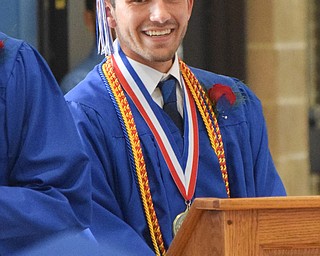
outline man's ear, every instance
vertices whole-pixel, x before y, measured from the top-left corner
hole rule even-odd
[[[192,12],[194,1],[195,0],[188,0],[188,17],[189,15],[188,21],[190,19]]]
[[[114,13],[114,9],[109,2],[106,2],[106,13],[108,24],[111,28],[115,28],[116,26],[116,21],[113,14]]]

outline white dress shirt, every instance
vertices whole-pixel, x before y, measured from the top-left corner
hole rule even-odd
[[[183,118],[183,80],[181,76],[180,71],[178,55],[176,53],[174,62],[171,68],[167,73],[163,73],[148,66],[140,63],[136,61],[129,58],[128,59],[130,63],[139,76],[141,80],[145,86],[147,90],[155,102],[162,108],[163,106],[163,100],[162,95],[160,90],[157,86],[160,81],[166,79],[170,75],[176,78],[178,86],[176,86],[177,100],[177,106],[178,110]]]

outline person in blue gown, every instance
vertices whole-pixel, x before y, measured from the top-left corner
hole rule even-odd
[[[0,32],[0,175],[0,255],[9,255],[37,244],[54,235],[61,233],[80,233],[90,225],[91,211],[90,166],[87,155],[82,145],[71,115],[60,89],[47,64],[37,51],[25,42],[8,36]]]
[[[187,212],[194,199],[201,197],[235,198],[248,197],[285,196],[286,191],[276,170],[269,150],[266,125],[260,101],[248,87],[237,79],[186,66],[178,57],[176,52],[184,36],[193,6],[193,0],[161,1],[135,1],[115,0],[106,2],[106,9],[102,7],[98,18],[106,11],[107,20],[97,22],[106,26],[99,31],[108,31],[108,26],[115,29],[117,37],[113,44],[104,44],[101,48],[108,56],[106,60],[92,70],[85,79],[65,96],[92,163],[93,211],[91,230],[97,239],[105,248],[107,255],[164,255],[173,239],[176,227],[175,220]],[[163,108],[165,98],[157,85],[161,80],[170,80],[173,76],[175,80],[176,108],[184,121],[182,132]],[[107,32],[103,42],[111,41]]]

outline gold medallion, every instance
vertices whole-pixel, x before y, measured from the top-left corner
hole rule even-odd
[[[175,236],[178,231],[182,225],[183,222],[187,215],[189,211],[189,210],[188,206],[187,209],[183,212],[177,215],[173,223],[173,235]]]

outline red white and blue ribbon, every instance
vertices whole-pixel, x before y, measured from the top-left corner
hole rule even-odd
[[[189,91],[183,82],[184,98],[184,117],[185,121],[184,138],[185,136],[184,144],[186,157],[182,157],[181,164],[179,161],[177,155],[177,151],[174,140],[164,119],[163,118],[159,108],[153,100],[142,81],[119,46],[118,48],[111,57],[112,57],[113,66],[116,74],[122,86],[137,108],[152,132],[158,144],[166,163],[178,189],[186,201],[192,200],[194,194],[197,177],[199,152],[198,127],[196,107]]]

